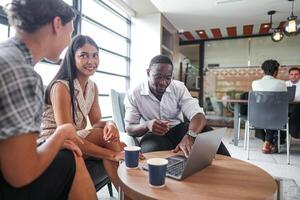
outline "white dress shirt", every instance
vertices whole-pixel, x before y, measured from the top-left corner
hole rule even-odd
[[[287,88],[285,82],[281,80],[277,79],[272,76],[268,75],[265,75],[262,79],[256,80],[252,82],[252,90],[255,91],[279,91],[277,92],[283,91],[287,91]]]
[[[136,124],[154,119],[161,119],[170,121],[170,126],[173,127],[184,121],[183,114],[190,120],[198,113],[204,114],[203,108],[200,107],[197,99],[193,98],[183,83],[179,81],[173,80],[167,88],[160,101],[152,94],[148,86],[148,82],[144,82],[140,84],[134,89],[129,91],[126,96],[124,102],[126,111],[125,116],[125,124],[126,128],[129,124]]]
[[[295,85],[296,87],[295,96],[294,101],[300,101],[300,79],[298,82],[294,84],[290,81],[286,81],[285,84],[286,82],[286,86],[291,86]]]

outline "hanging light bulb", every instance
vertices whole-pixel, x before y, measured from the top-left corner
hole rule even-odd
[[[282,33],[280,29],[274,29],[271,37],[272,41],[277,42],[278,42],[282,40],[284,35]]]
[[[270,15],[270,29],[271,37],[272,41],[277,42],[281,41],[282,40],[284,35],[283,34],[281,30],[277,28],[272,28],[272,15],[276,13],[276,11],[272,10],[268,12],[268,15]]]
[[[293,36],[298,34],[299,26],[300,26],[297,22],[297,16],[294,16],[293,12],[294,8],[294,0],[289,0],[287,1],[292,1],[292,9],[291,14],[287,19],[286,25],[285,25],[284,29],[284,33],[288,36]]]

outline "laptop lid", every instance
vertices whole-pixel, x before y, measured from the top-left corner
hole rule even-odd
[[[226,132],[226,128],[221,128],[215,130],[198,134],[192,147],[192,149],[186,163],[185,168],[182,174],[181,179],[183,179],[208,166],[211,164],[214,157],[218,149],[221,142],[221,140],[224,136]]]
[[[288,98],[289,102],[290,102],[294,101],[296,89],[296,86],[294,85],[292,86],[288,86],[287,89]]]

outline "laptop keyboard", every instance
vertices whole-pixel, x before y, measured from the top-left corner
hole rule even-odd
[[[171,165],[167,167],[167,173],[174,176],[179,176],[183,173],[185,166],[187,162],[186,159],[185,161],[181,161],[176,163],[176,164]]]

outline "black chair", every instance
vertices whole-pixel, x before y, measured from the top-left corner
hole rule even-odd
[[[293,102],[295,97],[296,87],[295,85],[291,86],[288,86],[287,88],[288,98],[289,102]]]
[[[105,172],[105,170],[103,166],[102,160],[90,158],[89,158],[84,161],[89,172],[95,186],[96,191],[99,191],[100,189],[106,185],[107,185],[109,193],[112,198],[113,195],[112,186],[111,182]]]
[[[247,120],[248,105],[246,104],[240,104],[240,110],[238,118],[238,142],[240,138],[240,135],[241,123],[242,121],[246,122]],[[249,92],[244,92],[240,94],[240,99],[243,100],[248,100],[248,98]],[[244,149],[246,149],[246,138],[245,140],[246,132],[246,128],[245,126],[244,141]]]
[[[287,163],[290,164],[290,140],[289,135],[288,112],[288,97],[287,92],[270,92],[257,91],[249,93],[248,106],[248,117],[246,123],[246,128],[247,152],[247,159],[249,159],[249,135],[250,129],[254,129],[256,128],[260,129],[277,130],[278,132],[278,147],[280,147],[280,130],[286,131],[287,153]]]

